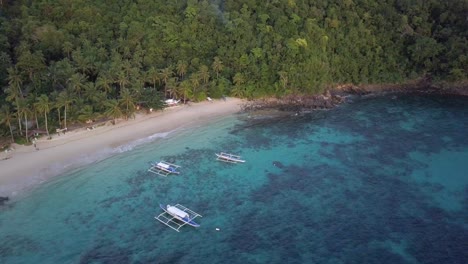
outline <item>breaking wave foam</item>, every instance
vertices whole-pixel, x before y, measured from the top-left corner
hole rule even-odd
[[[155,141],[155,140],[165,138],[175,131],[175,130],[172,131],[160,133],[156,133],[145,138],[138,139],[126,144],[116,147],[112,150],[112,152],[117,153],[121,153],[133,150],[136,147]]]
[[[60,175],[99,161],[103,160],[117,154],[127,152],[132,150],[139,146],[152,142],[159,139],[163,139],[178,130],[174,130],[161,133],[156,133],[147,137],[138,139],[122,145],[112,148],[104,148],[97,152],[90,154],[91,153],[84,154],[77,158],[61,163],[56,162],[49,165],[48,167],[36,172],[29,177],[26,177],[12,184],[4,185],[0,186],[0,196],[7,196],[13,198],[18,198],[27,192],[29,189],[34,188],[50,179]]]

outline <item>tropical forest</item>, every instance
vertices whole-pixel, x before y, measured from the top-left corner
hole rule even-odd
[[[34,122],[34,129],[41,129],[47,132],[96,119],[131,118],[139,108],[165,108],[164,100],[169,98],[193,102],[226,96],[250,99],[285,96],[292,94],[317,94],[341,84],[396,84],[428,76],[433,80],[449,82],[465,81],[468,76],[468,2],[464,0],[315,0],[85,0],[0,0],[0,136],[11,141],[28,141],[28,122]]]

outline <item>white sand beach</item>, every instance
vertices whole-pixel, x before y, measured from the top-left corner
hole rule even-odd
[[[238,112],[243,101],[235,98],[229,98],[225,101],[221,100],[208,101],[186,105],[179,105],[149,114],[137,114],[135,119],[119,120],[116,125],[102,125],[90,130],[83,128],[71,131],[61,135],[51,134],[53,139],[39,138],[36,145],[38,149],[37,151],[33,145],[27,146],[13,145],[14,150],[8,154],[10,159],[0,160],[0,196],[14,197],[22,190],[38,184],[49,178],[71,169],[78,167],[84,159],[89,163],[104,157],[95,154],[101,152],[105,153],[106,148],[110,150],[130,142],[158,133],[168,132],[181,127],[193,126],[207,122],[216,117],[220,117]],[[6,154],[0,152],[0,158],[4,158]]]

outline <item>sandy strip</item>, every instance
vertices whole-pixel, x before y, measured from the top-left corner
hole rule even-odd
[[[4,160],[0,160],[0,196],[14,197],[20,191],[38,184],[50,177],[79,166],[75,161],[79,160],[83,163],[83,158],[98,159],[94,154],[120,146],[138,139],[147,137],[156,133],[168,132],[181,127],[193,126],[209,121],[215,117],[225,116],[238,112],[243,101],[235,98],[229,98],[225,101],[216,100],[188,105],[180,105],[150,114],[139,114],[133,119],[127,121],[119,120],[116,125],[109,125],[99,126],[92,130],[80,129],[68,132],[64,135],[52,134],[52,139],[48,140],[44,138],[38,139],[37,144],[38,151],[32,146],[14,146],[14,151],[8,154],[11,158]],[[6,153],[0,153],[0,159],[5,158]],[[86,160],[92,162],[97,160]]]

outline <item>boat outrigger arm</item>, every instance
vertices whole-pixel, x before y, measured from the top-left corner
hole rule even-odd
[[[185,225],[189,225],[195,227],[201,226],[193,220],[197,217],[202,217],[201,215],[179,204],[173,206],[169,205],[165,206],[160,204],[160,208],[165,211],[154,218],[169,227],[178,232],[181,227]]]
[[[228,153],[222,152],[220,153],[215,153],[217,157],[217,160],[225,162],[234,163],[243,163],[246,161],[241,159],[241,156]]]
[[[181,167],[178,165],[174,164],[163,161],[160,161],[160,162],[152,164],[150,168],[148,170],[149,172],[160,175],[165,177],[170,174],[177,174],[181,173],[177,170]]]

